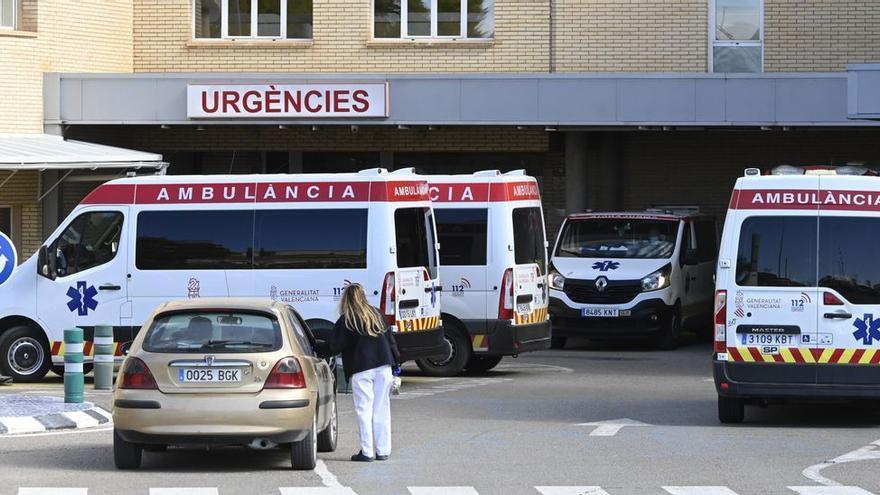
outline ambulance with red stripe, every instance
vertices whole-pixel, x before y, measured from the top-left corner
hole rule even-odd
[[[780,166],[765,174],[751,168],[736,182],[725,224],[716,276],[714,368],[720,422],[728,423],[742,422],[745,405],[788,399],[880,399],[880,213],[880,176],[862,167],[802,167]]]
[[[522,170],[504,173],[492,169],[468,175],[426,175],[435,213],[440,244],[441,278],[444,288],[442,320],[449,349],[447,355],[416,361],[425,374],[436,376],[452,376],[464,370],[482,372],[494,368],[503,357],[548,348],[550,343],[550,323],[548,317],[547,259],[544,220],[537,181]]]
[[[132,339],[151,310],[164,301],[204,297],[244,297],[265,298],[292,304],[318,334],[330,329],[338,316],[338,303],[345,285],[356,282],[364,286],[372,304],[379,307],[393,329],[404,359],[431,357],[446,351],[440,319],[438,245],[427,181],[407,169],[391,172],[377,169],[345,174],[200,176],[153,176],[118,179],[99,186],[76,207],[33,257],[19,267],[12,279],[0,288],[0,369],[18,381],[36,381],[63,363],[62,330],[75,326],[85,329],[87,362],[91,361],[92,336],[95,325],[113,325],[116,346]]]

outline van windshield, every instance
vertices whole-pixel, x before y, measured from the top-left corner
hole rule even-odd
[[[645,258],[670,258],[674,251],[680,222],[675,220],[596,218],[592,219],[571,220],[567,222],[554,256],[560,257]]]
[[[218,312],[186,311],[159,315],[153,322],[144,338],[143,349],[148,352],[167,353],[207,352],[214,353],[238,353],[269,352],[281,349],[282,339],[279,324],[275,318],[267,314],[231,311],[227,312]]]

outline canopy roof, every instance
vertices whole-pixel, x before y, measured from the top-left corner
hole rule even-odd
[[[160,154],[156,154],[103,145],[78,141],[66,140],[59,136],[44,134],[0,134],[0,170],[17,170],[82,169],[93,170],[107,168],[154,168],[162,173],[167,166]]]

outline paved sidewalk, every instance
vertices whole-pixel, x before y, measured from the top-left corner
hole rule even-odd
[[[110,413],[90,402],[85,402],[78,404],[66,404],[61,397],[18,394],[0,394],[0,434],[16,434],[35,433],[58,430],[74,429],[94,427],[108,423],[112,420]]]

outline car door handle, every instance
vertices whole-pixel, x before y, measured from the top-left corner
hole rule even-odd
[[[851,313],[841,312],[835,312],[833,313],[826,313],[824,314],[824,318],[829,319],[849,319],[853,318]]]
[[[119,285],[108,284],[104,284],[99,286],[99,290],[107,290],[112,291],[121,290],[121,286]]]

